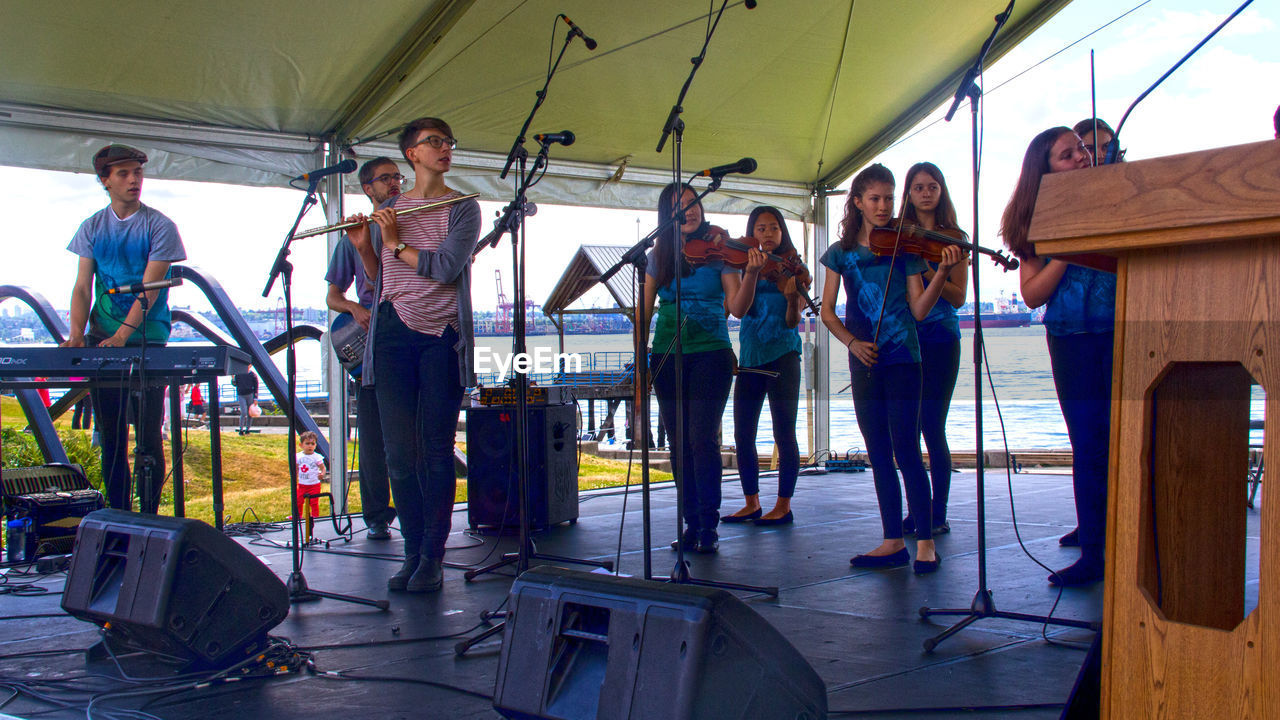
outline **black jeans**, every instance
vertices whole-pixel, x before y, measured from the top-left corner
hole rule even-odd
[[[684,474],[676,478],[681,484],[684,501],[684,520],[687,527],[694,530],[716,528],[719,520],[722,469],[718,433],[732,382],[733,354],[729,349],[684,354],[682,382],[683,402],[678,402],[675,392],[675,355],[651,355],[654,391],[658,399],[660,416],[669,430],[674,460],[677,453],[683,458]],[[683,411],[683,437],[675,437],[677,411]],[[673,462],[673,470],[680,465]]]
[[[921,430],[930,459],[929,469],[932,493],[932,522],[935,527],[946,521],[952,466],[951,456],[946,434],[946,422],[958,375],[960,352],[960,339],[955,339],[949,342],[921,344],[922,387],[920,420]]]
[[[1072,448],[1073,462],[1073,482],[1082,560],[1103,567],[1105,552],[1106,518],[1114,332],[1059,336],[1047,335],[1053,378]]]
[[[410,329],[402,322],[389,301],[379,304],[374,351],[377,402],[379,407],[389,482],[399,515],[406,556],[418,554],[431,558],[443,558],[446,540],[449,533],[456,488],[453,453],[457,422],[464,388],[459,377],[459,359],[454,346],[458,340],[457,331],[448,327],[441,337],[430,336]]]
[[[799,469],[799,450],[795,430],[801,374],[799,352],[789,352],[778,359],[754,369],[779,373],[775,377],[740,369],[734,388],[734,410],[735,440],[741,485],[746,496],[759,494],[759,467],[756,446],[759,419],[765,397],[769,400],[774,440],[779,460],[778,497],[790,498],[794,495]]]
[[[850,355],[851,382],[857,421],[865,442],[878,500],[885,540],[903,538],[902,491],[898,481],[898,468],[902,473],[902,485],[906,491],[908,507],[916,523],[916,540],[931,540],[933,526],[929,481],[919,446],[920,429],[921,367],[916,363],[876,366],[869,370]]]
[[[133,425],[139,437],[146,440],[146,452],[135,455],[135,470],[140,483],[137,492],[140,512],[155,514],[159,506],[165,473],[165,461],[161,429],[165,396],[163,387],[145,390],[145,416],[139,424],[139,402],[144,393],[119,387],[100,387],[91,391],[95,422],[101,438],[103,478],[108,506],[113,509],[132,510],[132,478],[128,460],[129,449],[129,424]],[[141,471],[144,457],[150,457],[151,472],[149,480]]]
[[[358,389],[357,404],[357,425],[359,433],[358,455],[359,459],[359,477],[362,515],[366,525],[393,522],[397,512],[390,505],[390,490],[380,414],[375,387],[362,387]]]

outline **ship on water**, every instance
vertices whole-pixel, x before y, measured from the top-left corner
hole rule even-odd
[[[1003,294],[993,302],[981,302],[981,320],[983,328],[1000,328],[1029,327],[1033,322],[1040,323],[1043,313],[1034,311],[1026,306],[1017,295]],[[971,329],[975,326],[974,308],[972,303],[967,303],[957,311],[960,328]]]

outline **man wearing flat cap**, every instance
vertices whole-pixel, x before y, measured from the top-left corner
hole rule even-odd
[[[136,294],[105,294],[108,288],[169,278],[170,264],[187,258],[176,225],[166,216],[140,202],[145,153],[125,145],[113,144],[101,148],[93,157],[94,170],[111,203],[84,221],[67,247],[80,258],[71,300],[70,335],[63,347],[141,345],[144,335],[147,345],[164,345],[168,340],[171,323],[166,290],[146,292],[147,310]],[[104,483],[110,508],[132,510],[128,456],[128,424],[133,424],[137,433],[139,452],[135,458],[140,511],[155,514],[159,504],[164,473],[162,436],[163,388],[147,389],[142,393],[123,388],[103,387],[92,390],[95,418],[101,437]]]

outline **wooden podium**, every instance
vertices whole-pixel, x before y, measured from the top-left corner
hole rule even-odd
[[[1248,440],[1251,384],[1266,390],[1264,459],[1268,468],[1279,468],[1280,412],[1280,140],[1252,144],[1044,176],[1030,233],[1039,255],[1068,258],[1071,253],[1104,253],[1118,258],[1102,672],[1102,718],[1280,718],[1280,505],[1261,504],[1258,607],[1245,615]]]

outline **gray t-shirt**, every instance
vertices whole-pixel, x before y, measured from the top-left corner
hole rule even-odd
[[[175,224],[160,212],[142,204],[139,210],[121,221],[109,206],[91,216],[82,223],[68,246],[68,250],[81,257],[92,259],[95,264],[95,298],[90,316],[90,331],[96,335],[110,336],[119,329],[136,299],[132,294],[105,295],[108,289],[124,285],[142,282],[146,265],[151,261],[174,262],[186,259],[185,249]],[[148,314],[144,325],[148,342],[167,342],[172,318],[167,303],[168,290],[161,290]],[[140,343],[142,335],[136,330],[128,339],[129,344]]]
[[[358,302],[364,307],[371,309],[374,303],[374,290],[368,281],[361,258],[348,236],[344,234],[335,248],[324,279],[345,293],[354,280],[356,286]]]

